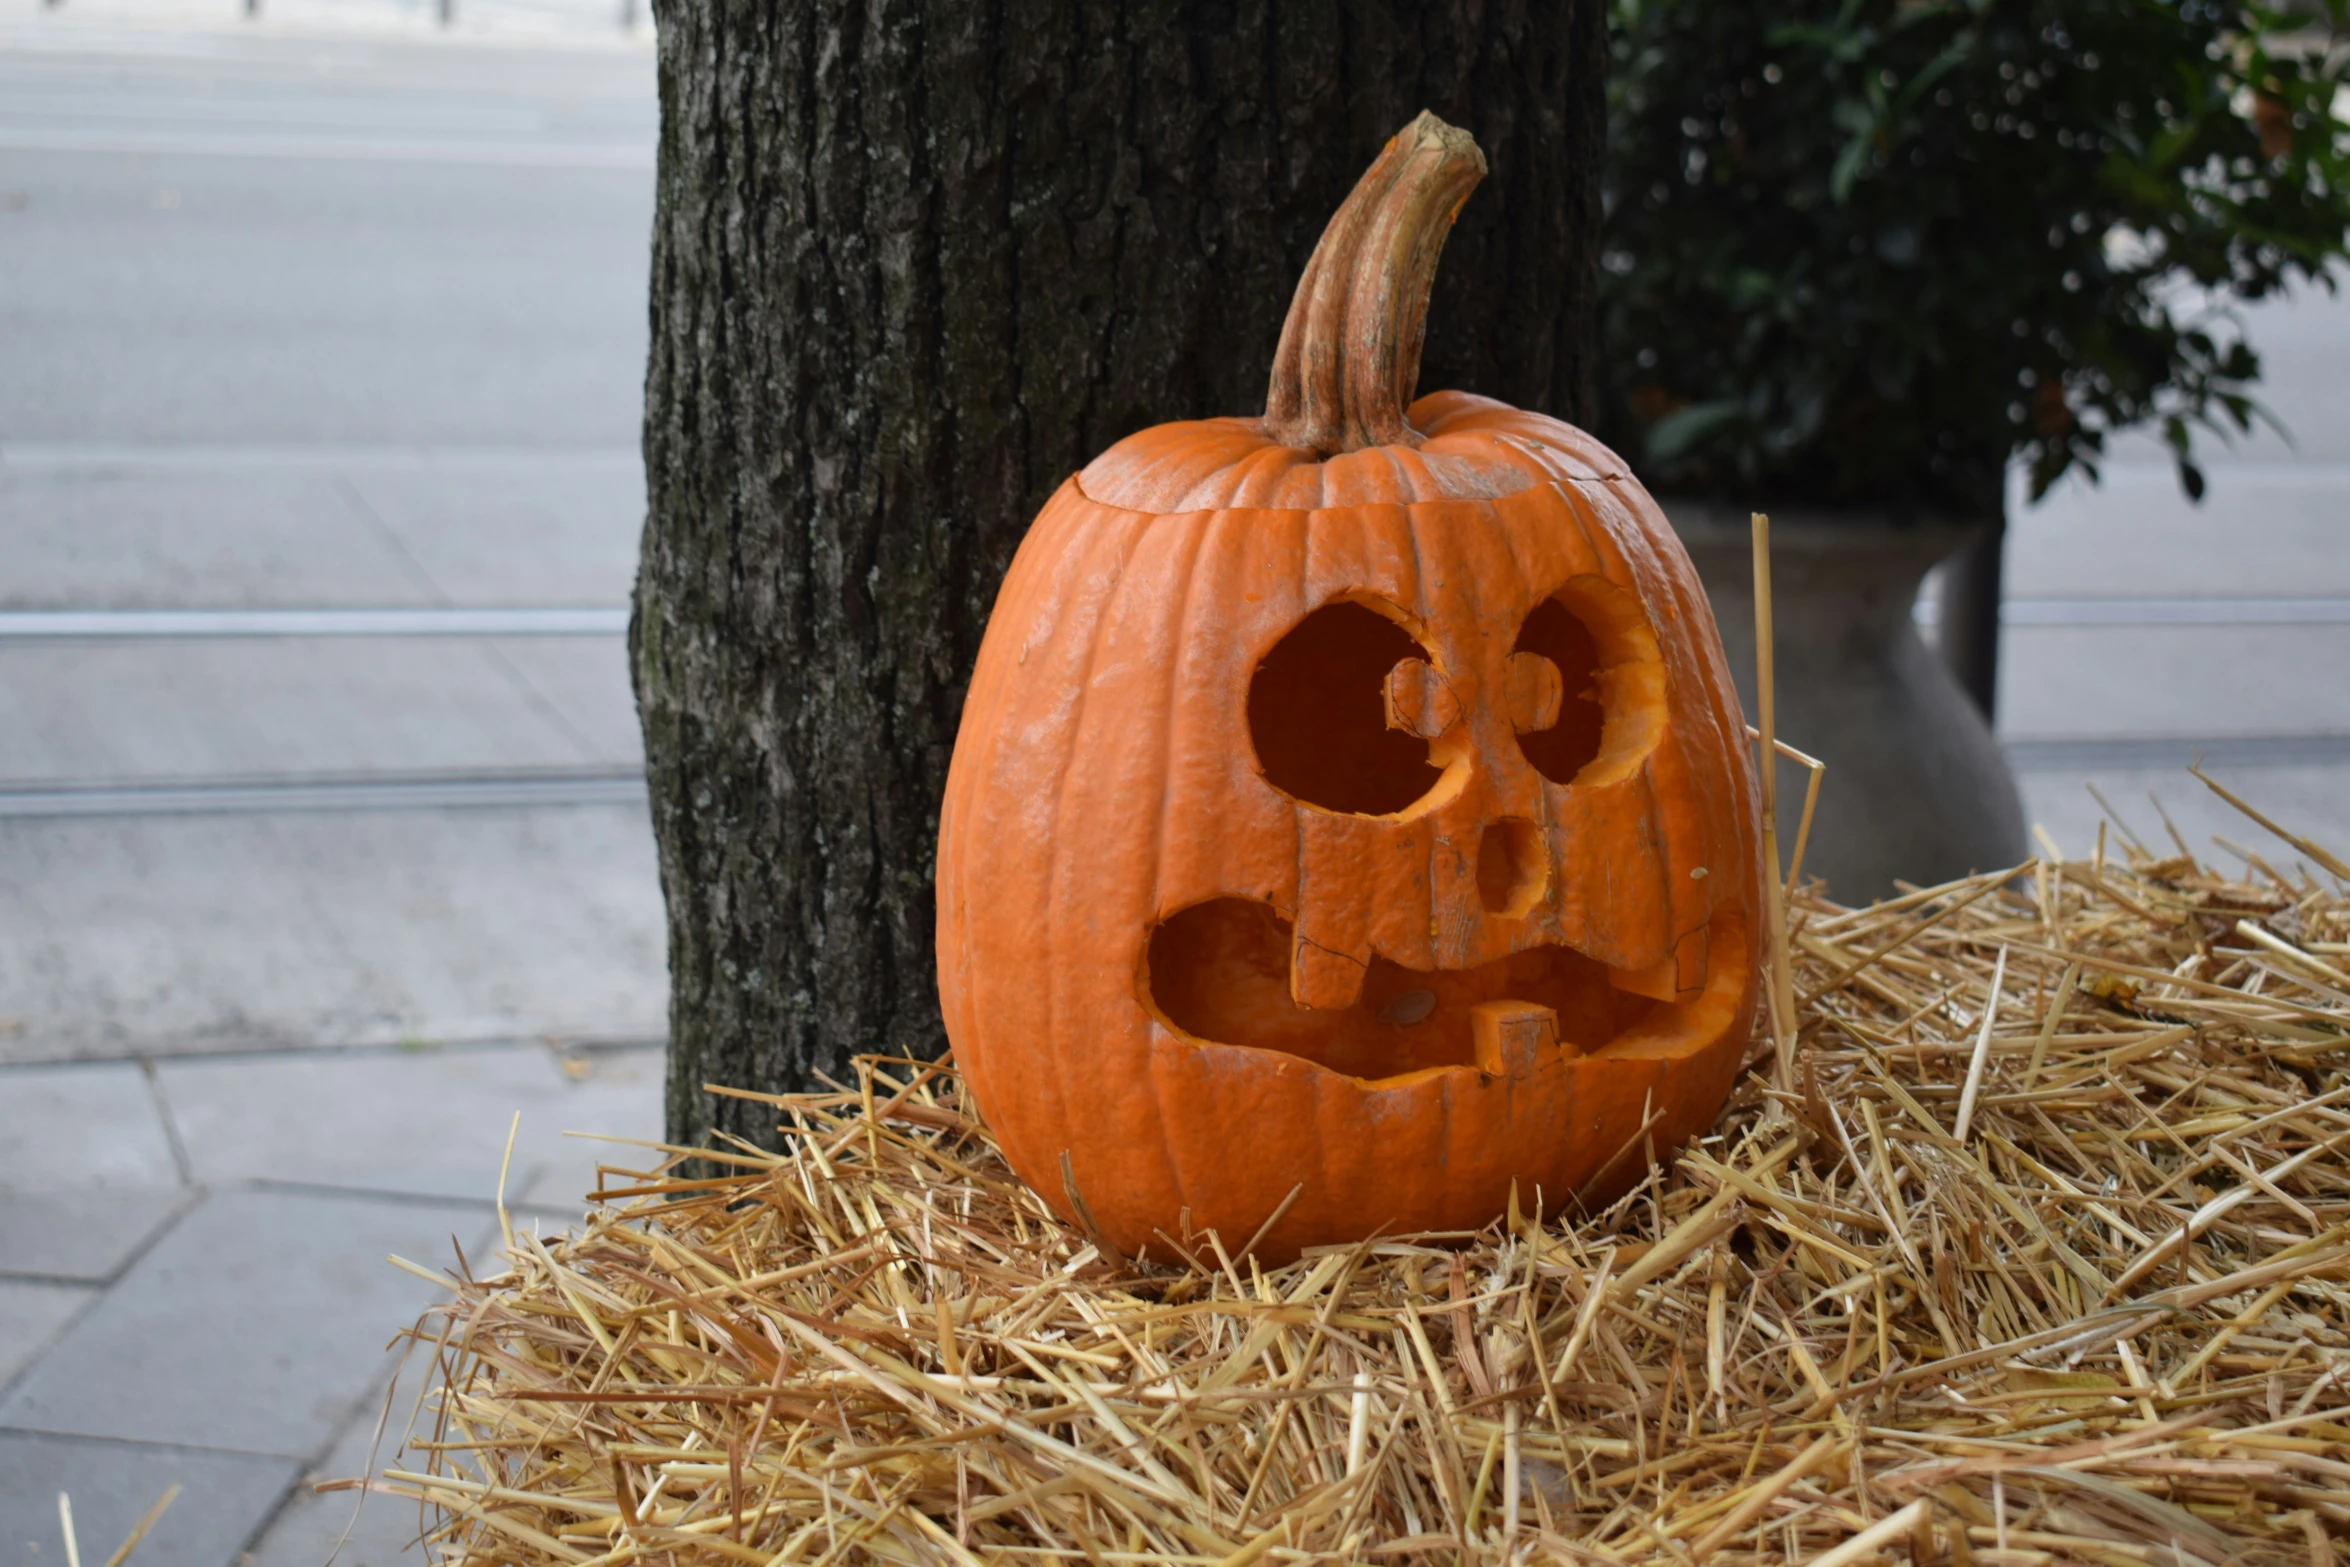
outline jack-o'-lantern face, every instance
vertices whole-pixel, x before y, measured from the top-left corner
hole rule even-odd
[[[1542,1041],[1580,1053],[1606,1046],[1657,999],[1677,997],[1679,975],[1609,966],[1659,945],[1670,924],[1668,899],[1638,900],[1599,930],[1563,937],[1555,898],[1575,876],[1558,849],[1575,836],[1547,795],[1551,786],[1599,790],[1633,776],[1666,729],[1662,657],[1638,602],[1602,577],[1585,574],[1512,614],[1459,614],[1418,621],[1388,599],[1355,593],[1311,610],[1255,661],[1246,683],[1246,729],[1260,780],[1296,806],[1330,817],[1300,835],[1312,853],[1293,906],[1266,888],[1237,889],[1164,915],[1151,931],[1140,988],[1145,1003],[1167,1027],[1188,1038],[1284,1051],[1360,1079],[1385,1081],[1430,1068],[1497,1064],[1501,1040]],[[1228,802],[1198,801],[1220,815]]]
[[[1553,1210],[1610,1194],[1712,1117],[1735,1071],[1754,1005],[1759,877],[1752,764],[1712,621],[1687,560],[1654,505],[1609,452],[1570,426],[1455,393],[1421,399],[1381,442],[1314,437],[1316,375],[1347,392],[1343,352],[1316,341],[1310,268],[1264,419],[1162,426],[1122,441],[1054,496],[1023,543],[988,627],[953,763],[941,828],[939,964],[947,1027],[975,1096],[1016,1169],[1067,1212],[1064,1167],[1107,1238],[1131,1251],[1189,1218],[1238,1245],[1278,1212],[1258,1248],[1269,1257],[1364,1234],[1480,1226],[1518,1191]],[[1427,139],[1397,141],[1350,203],[1360,245],[1433,174]],[[1379,423],[1338,394],[1332,423]],[[1283,414],[1285,368],[1307,406]],[[1357,341],[1343,314],[1324,338]]]

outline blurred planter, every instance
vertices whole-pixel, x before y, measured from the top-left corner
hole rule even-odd
[[[2025,857],[2025,821],[2016,785],[1989,727],[1945,664],[1921,640],[1911,614],[1921,579],[1934,565],[1985,538],[1988,524],[1904,523],[1861,511],[1788,509],[1771,512],[1777,737],[1828,764],[1802,872],[1825,877],[1832,897],[1858,903],[1893,892],[1895,878],[1921,885],[2017,863]],[[1751,532],[1747,512],[1667,496],[1661,500],[1707,588],[1749,720],[1756,714]],[[1802,769],[1781,770],[1781,853],[1790,851],[1801,806]]]

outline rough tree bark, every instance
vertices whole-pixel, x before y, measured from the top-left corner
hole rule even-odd
[[[1598,0],[1348,0],[1311,6],[1266,0],[880,0],[832,5],[676,0],[659,8],[660,142],[644,448],[650,500],[630,640],[671,938],[670,1136],[697,1143],[715,1128],[770,1141],[768,1113],[700,1091],[711,1080],[771,1090],[804,1087],[866,1050],[934,1054],[943,1043],[933,983],[931,872],[937,808],[968,671],[1001,573],[1030,518],[1054,485],[1114,439],[1149,422],[1261,410],[1267,369],[1294,282],[1325,221],[1384,140],[1424,107],[1474,132],[1493,170],[1447,246],[1421,387],[1461,386],[1581,421],[1589,415],[1604,51]]]

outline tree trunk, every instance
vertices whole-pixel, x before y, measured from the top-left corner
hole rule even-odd
[[[660,144],[644,444],[649,502],[630,643],[671,939],[670,1136],[697,1143],[715,1128],[770,1142],[770,1112],[701,1092],[706,1081],[773,1091],[804,1088],[866,1050],[932,1055],[944,1044],[934,989],[932,869],[937,809],[966,680],[1002,570],[1050,488],[1120,435],[1168,419],[1257,411],[1290,293],[1324,223],[1386,138],[1424,107],[1474,132],[1493,170],[1449,242],[1431,316],[1422,389],[1459,386],[1584,422],[1589,416],[1604,48],[1599,0],[1320,5],[881,0],[833,6],[673,0],[659,8]]]

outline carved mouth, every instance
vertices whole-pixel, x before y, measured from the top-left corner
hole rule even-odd
[[[1660,1004],[1616,987],[1606,965],[1568,947],[1544,944],[1471,969],[1422,972],[1374,955],[1355,998],[1345,1006],[1307,1008],[1292,999],[1293,927],[1264,902],[1225,897],[1194,906],[1162,922],[1151,935],[1141,987],[1144,1000],[1170,1027],[1196,1040],[1280,1051],[1354,1077],[1377,1081],[1432,1069],[1467,1066],[1502,1074],[1534,1063],[1527,1057],[1554,1046],[1572,1054],[1598,1051]]]

